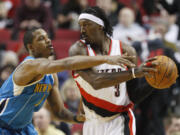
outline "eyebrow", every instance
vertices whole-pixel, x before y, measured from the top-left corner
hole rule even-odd
[[[40,35],[37,35],[37,41],[41,36],[45,37],[45,36],[49,37],[47,33],[45,34],[41,34],[40,32]]]

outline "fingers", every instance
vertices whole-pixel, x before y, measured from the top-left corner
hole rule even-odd
[[[156,62],[146,62],[146,64],[145,62],[143,66],[150,67],[156,66],[160,63]]]
[[[144,67],[143,68],[143,72],[157,72],[157,69],[156,68]]]
[[[86,120],[85,116],[83,115],[77,115],[76,117],[78,121],[83,122]]]
[[[152,61],[157,60],[157,57],[152,57],[154,58],[150,58],[145,62],[149,62]]]
[[[137,57],[135,56],[130,56],[122,55],[122,58],[126,59],[131,60]]]
[[[153,77],[153,75],[148,72],[145,72],[144,75],[148,77]]]
[[[133,68],[134,67],[136,67],[136,65],[128,60],[124,59],[125,60],[122,60],[118,63],[122,65],[123,62],[123,65]]]

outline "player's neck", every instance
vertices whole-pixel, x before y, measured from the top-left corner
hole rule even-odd
[[[91,44],[91,46],[97,54],[106,55],[107,55],[109,51],[109,47],[111,42],[111,39],[109,37],[105,36],[100,39],[101,40],[96,41],[96,43],[95,44]]]
[[[102,55],[107,55],[109,51],[111,42],[111,39],[108,37],[106,37],[103,41],[102,43],[100,53],[101,51]]]

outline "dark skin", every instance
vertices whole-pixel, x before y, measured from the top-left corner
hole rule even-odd
[[[61,97],[59,93],[57,75],[54,73],[60,72],[64,70],[77,70],[89,68],[93,66],[94,66],[105,63],[112,64],[116,64],[121,65],[122,63],[131,66],[132,64],[130,61],[118,56],[109,57],[109,56],[90,57],[86,56],[78,56],[66,58],[59,60],[49,60],[48,57],[53,54],[53,48],[50,40],[46,32],[42,29],[38,29],[33,32],[33,39],[32,43],[27,45],[30,56],[32,56],[36,58],[35,60],[28,60],[17,67],[16,71],[14,72],[13,79],[16,84],[20,86],[22,86],[30,84],[36,81],[41,79],[44,75],[49,74],[53,74],[54,80],[54,85],[50,91],[50,93],[48,97],[48,102],[51,107],[52,111],[57,118],[66,122],[71,122],[71,123],[75,122],[73,118],[74,118],[74,116],[70,111],[65,108]],[[83,122],[85,120],[84,116],[80,115],[76,115],[76,119]],[[126,58],[130,58],[132,57],[128,57]]]
[[[83,19],[82,18],[79,22],[82,37],[88,44],[89,42],[91,46],[98,56],[101,55],[107,55],[109,50],[109,45],[111,41],[109,37],[107,36],[103,30],[103,27],[89,20]],[[90,69],[86,70],[79,70],[78,72],[86,81],[90,83],[93,88],[97,90],[103,88],[117,85],[117,84],[133,79],[132,73],[131,70],[124,71],[117,73],[97,73],[92,70],[93,69]],[[156,70],[153,66],[158,64],[152,62],[152,67],[148,67],[144,66],[146,65],[145,63],[151,61],[155,60],[154,59],[150,59],[144,63],[140,66],[135,68],[135,76],[138,77],[142,77],[147,74],[150,71],[156,72]],[[70,56],[81,55],[88,55],[86,49],[86,47],[79,41],[78,41],[73,45],[72,45],[69,51]],[[131,47],[124,44],[122,44],[123,52],[123,54],[130,56],[136,56],[136,51]],[[137,58],[137,56],[130,60],[135,64],[136,64]]]

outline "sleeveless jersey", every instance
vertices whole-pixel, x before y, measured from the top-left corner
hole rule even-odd
[[[133,107],[133,105],[128,96],[126,88],[126,83],[124,82],[115,86],[104,88],[97,90],[96,90],[85,80],[80,76],[78,74],[74,74],[73,77],[76,82],[82,96],[83,106],[86,115],[86,119],[99,119],[104,121],[109,120],[119,115],[119,113],[128,111],[129,109]],[[92,68],[99,73],[105,73],[120,72],[126,70],[125,68],[117,65],[102,64],[100,65]],[[111,39],[111,43],[109,47],[109,50],[108,55],[113,56],[118,55],[122,55],[122,50],[121,43],[119,40],[115,40]],[[87,52],[89,56],[96,56],[96,54],[94,50],[89,46],[91,45],[85,45],[83,41],[79,41],[82,42],[87,48]]]
[[[14,71],[10,76],[4,83],[0,89],[0,122],[3,123],[8,126],[8,128],[16,129],[20,129],[31,123],[32,121],[33,112],[39,110],[43,104],[49,93],[52,88],[52,86],[54,83],[53,76],[49,74],[48,75],[44,75],[41,79],[25,86],[19,86],[14,82],[13,77]],[[27,61],[28,60],[34,60],[34,58],[30,56],[28,56],[22,63]]]

